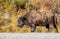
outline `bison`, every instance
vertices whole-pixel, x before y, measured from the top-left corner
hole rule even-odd
[[[57,25],[57,17],[56,19],[55,14],[51,13],[42,12],[34,11],[30,11],[28,12],[22,16],[18,18],[18,25],[19,27],[23,27],[23,25],[27,25],[31,27],[31,32],[34,32],[36,30],[36,26],[46,26],[46,27],[49,33],[50,26],[49,26],[51,23],[56,30],[56,32],[58,32]]]

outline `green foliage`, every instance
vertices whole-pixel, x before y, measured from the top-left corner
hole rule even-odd
[[[7,0],[6,3],[7,6],[9,6],[12,0]]]
[[[15,0],[15,4],[17,8],[22,6],[25,5],[26,1],[27,0]]]
[[[26,4],[25,8],[28,9],[32,9],[33,6],[31,4],[27,3]]]

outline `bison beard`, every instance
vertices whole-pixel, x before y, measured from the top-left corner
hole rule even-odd
[[[49,16],[49,18],[46,14],[42,14],[40,13],[42,12],[38,13],[29,12],[24,15],[20,17],[19,16],[18,22],[18,26],[21,27],[24,25],[27,25],[31,27],[31,32],[34,32],[36,30],[36,26],[46,26],[46,27],[48,30],[49,33],[49,27],[50,29],[49,25],[52,24],[53,24],[53,26],[56,30],[57,33],[58,31],[58,29],[57,28],[55,19],[54,14]]]

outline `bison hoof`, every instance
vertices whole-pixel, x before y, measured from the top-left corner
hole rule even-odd
[[[34,32],[36,30],[31,30],[31,32]]]
[[[31,32],[34,32],[36,30],[31,30]]]
[[[58,30],[55,32],[58,33]]]
[[[31,32],[34,32],[36,30],[33,28],[32,27]]]

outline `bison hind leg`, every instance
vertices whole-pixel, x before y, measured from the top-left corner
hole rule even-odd
[[[53,15],[52,19],[53,17],[53,26],[56,30],[57,33],[58,31],[58,29],[56,24],[57,24],[55,19]]]
[[[58,29],[56,25],[54,23],[54,27],[56,30],[57,33],[58,31]]]

